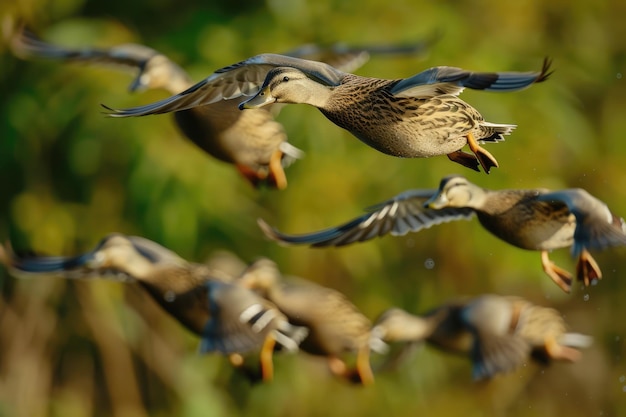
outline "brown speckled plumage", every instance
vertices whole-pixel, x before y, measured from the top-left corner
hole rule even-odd
[[[478,111],[454,95],[444,95],[427,98],[411,97],[396,97],[388,89],[400,80],[385,80],[347,75],[339,86],[333,88],[331,98],[320,110],[326,117],[339,126],[349,131],[366,144],[384,153],[399,157],[429,157],[448,154],[459,150],[467,144],[467,134],[471,132],[478,141],[488,140],[493,141],[503,139],[497,133],[508,133],[512,128],[506,127],[497,129],[483,124],[484,120]]]

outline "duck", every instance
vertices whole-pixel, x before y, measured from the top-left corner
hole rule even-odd
[[[379,343],[399,343],[409,346],[425,342],[444,351],[469,357],[472,364],[472,374],[475,381],[491,378],[498,374],[512,371],[523,366],[530,360],[546,365],[554,361],[577,362],[582,355],[579,349],[589,347],[593,340],[590,336],[568,332],[566,324],[561,314],[555,309],[534,304],[520,297],[491,294],[485,294],[475,297],[451,301],[420,315],[410,313],[403,309],[395,307],[386,310],[375,320],[371,335]]]
[[[272,227],[262,219],[258,220],[260,228],[268,238],[287,245],[338,246],[365,241],[388,234],[400,236],[446,222],[458,220],[469,220],[475,216],[483,227],[494,236],[518,248],[541,252],[542,269],[564,292],[571,292],[573,277],[571,273],[553,263],[549,258],[549,252],[555,249],[570,247],[572,256],[577,259],[576,278],[587,287],[602,278],[602,271],[588,250],[626,245],[626,227],[623,219],[612,212],[607,205],[582,188],[576,188],[553,191],[544,188],[491,190],[472,183],[463,176],[454,173],[441,179],[438,189],[421,189],[409,190],[372,207],[369,212],[338,226],[312,233],[297,235],[285,234]]]
[[[200,353],[219,352],[227,356],[234,365],[242,364],[244,355],[260,350],[261,371],[263,380],[268,381],[273,378],[272,352],[277,344],[287,351],[297,351],[299,343],[307,333],[307,329],[291,325],[285,316],[270,302],[232,281],[228,275],[213,271],[206,265],[187,261],[168,249],[146,238],[113,233],[104,237],[94,249],[79,255],[69,257],[55,256],[21,256],[10,250],[4,250],[1,257],[11,274],[19,278],[40,278],[48,276],[59,276],[71,279],[111,279],[140,285],[161,308],[187,329],[201,338],[199,349]]]
[[[174,112],[174,120],[181,133],[203,151],[218,160],[233,165],[255,188],[264,185],[281,190],[287,188],[287,178],[283,169],[304,156],[304,152],[289,143],[284,127],[274,119],[280,109],[278,105],[247,112],[238,111],[238,100],[218,100],[209,104]],[[188,73],[165,55],[149,47],[138,44],[125,44],[107,48],[90,47],[71,49],[44,42],[32,32],[22,27],[16,32],[11,41],[12,49],[17,56],[28,59],[39,58],[121,67],[135,71],[136,75],[129,87],[130,92],[149,90],[164,90],[170,94],[176,94],[195,85]],[[380,55],[421,54],[436,38],[430,37],[423,41],[408,45],[402,45],[351,47],[339,44],[325,47],[312,44],[303,45],[286,53],[295,57],[314,57],[323,59],[346,70],[355,70],[367,62],[371,53]]]
[[[487,174],[499,163],[480,143],[502,141],[516,126],[512,124],[487,123],[478,111],[457,96],[466,88],[489,91],[516,91],[547,80],[551,73],[551,61],[546,57],[540,72],[474,72],[450,66],[432,67],[408,78],[391,80],[361,76],[346,72],[325,63],[276,54],[262,54],[218,70],[192,87],[169,98],[147,105],[126,109],[115,109],[105,106],[111,117],[130,117],[178,111],[243,96],[248,97],[238,105],[240,109],[254,110],[277,104],[306,104],[316,107],[333,123],[349,132],[367,145],[385,154],[406,158],[426,158],[439,155],[447,155],[449,159],[468,168],[480,171],[480,165]],[[461,151],[467,143],[471,153]]]
[[[210,105],[173,113],[174,122],[182,134],[205,153],[220,161],[233,165],[249,183],[255,187],[265,185],[271,188],[282,189],[287,188],[287,180],[284,168],[303,156],[304,152],[289,143],[287,135],[282,125],[276,121],[270,109],[262,109],[245,114],[237,109],[237,103],[230,101],[219,101]],[[187,72],[176,63],[163,54],[149,47],[138,44],[125,44],[107,48],[98,48],[90,47],[71,49],[44,42],[31,32],[23,28],[12,37],[12,49],[17,56],[30,59],[35,58],[50,59],[99,65],[105,65],[134,70],[136,74],[128,89],[131,93],[148,90],[164,90],[170,94],[175,94],[194,85]]]
[[[240,279],[242,285],[255,291],[261,296],[272,302],[286,316],[292,325],[305,327],[309,330],[308,334],[300,344],[300,351],[313,355],[325,357],[333,374],[351,381],[356,381],[366,385],[373,384],[374,378],[369,361],[370,349],[379,350],[380,346],[370,343],[371,321],[341,292],[298,277],[283,277],[274,262],[264,257],[252,263]],[[356,369],[350,371],[341,356],[347,353],[356,353]]]

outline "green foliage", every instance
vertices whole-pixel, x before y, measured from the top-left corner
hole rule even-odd
[[[5,44],[0,44],[0,179],[0,238],[45,254],[71,254],[89,249],[104,235],[114,231],[151,238],[191,260],[201,261],[215,249],[229,249],[248,261],[263,254],[277,261],[284,273],[302,276],[345,292],[371,318],[393,304],[418,313],[452,297],[490,292],[518,295],[562,309],[573,330],[593,335],[596,342],[579,363],[541,370],[531,367],[486,384],[472,384],[468,362],[425,348],[399,369],[380,375],[374,387],[361,388],[331,379],[323,362],[307,357],[276,357],[276,380],[268,385],[251,384],[221,357],[196,355],[195,341],[136,288],[114,283],[15,280],[0,270],[0,416],[203,416],[488,415],[618,415],[626,413],[625,304],[626,284],[621,276],[626,260],[625,251],[617,249],[596,256],[606,276],[597,286],[566,296],[542,274],[538,254],[521,251],[498,241],[474,223],[447,224],[401,238],[386,238],[341,249],[284,248],[264,240],[255,223],[260,216],[287,232],[307,232],[348,220],[367,207],[409,188],[434,188],[442,176],[461,171],[472,181],[490,188],[582,187],[606,202],[615,212],[625,215],[624,182],[626,91],[626,3],[614,1],[393,1],[284,0],[215,2],[162,0],[138,1],[20,0],[0,5],[0,16],[5,26],[11,18],[25,19],[44,39],[70,46],[106,46],[129,42],[144,43],[170,56],[199,80],[218,68],[258,53],[284,51],[307,42],[361,44],[415,42],[439,30],[443,36],[425,57],[374,58],[358,73],[387,78],[407,77],[433,65],[450,65],[479,70],[538,70],[545,55],[554,58],[554,73],[548,82],[509,95],[466,91],[462,97],[479,109],[487,120],[520,125],[503,144],[487,145],[502,166],[488,175],[469,172],[441,157],[425,160],[401,160],[375,152],[306,106],[288,106],[279,117],[294,145],[305,150],[306,158],[287,169],[289,186],[285,191],[253,190],[233,168],[204,155],[180,136],[168,115],[117,120],[102,116],[100,103],[120,108],[147,103],[165,97],[163,92],[128,95],[130,76],[108,69],[41,61],[23,62],[12,56]],[[568,269],[575,267],[565,250],[551,256]],[[436,264],[432,270],[423,266],[429,258]]]

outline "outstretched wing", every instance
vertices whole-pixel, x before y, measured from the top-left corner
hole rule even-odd
[[[574,244],[571,249],[575,257],[585,248],[601,250],[613,246],[626,246],[626,228],[623,219],[613,214],[604,202],[599,200],[583,189],[567,189],[538,195],[537,200],[558,204],[565,204],[569,210],[576,218],[576,228],[574,234]]]
[[[390,92],[398,96],[415,97],[431,97],[444,94],[458,95],[466,88],[488,91],[514,91],[522,89],[536,83],[545,81],[551,73],[550,69],[551,61],[547,57],[540,72],[474,72],[454,67],[441,66],[428,69],[414,76],[402,80],[391,88]]]
[[[372,207],[369,212],[341,225],[320,231],[307,234],[295,235],[284,234],[271,227],[261,219],[257,221],[262,230],[269,238],[285,244],[306,244],[317,247],[330,246],[341,246],[364,241],[388,234],[399,236],[418,231],[445,222],[463,219],[469,220],[474,214],[473,209],[465,208],[428,209],[423,206],[424,202],[435,194],[437,190],[410,190],[396,196],[392,199]]]
[[[106,64],[116,66],[120,66],[130,70],[135,70],[142,67],[149,59],[159,54],[156,50],[139,44],[125,44],[109,48],[96,48],[92,47],[78,48],[67,48],[55,45],[45,42],[27,28],[23,28],[15,33],[11,40],[11,46],[14,53],[21,58],[36,58],[62,60],[78,62]]]
[[[254,95],[262,84],[268,71],[276,67],[294,67],[304,72],[308,75],[327,85],[338,85],[346,74],[322,62],[310,61],[288,56],[273,54],[261,54],[235,64],[219,69],[208,77],[182,92],[168,98],[147,105],[121,110],[113,109],[103,105],[108,110],[111,117],[127,117],[166,113],[183,110],[212,103],[221,100]]]
[[[329,46],[321,46],[317,44],[306,44],[283,54],[298,58],[316,61],[323,62],[333,67],[345,72],[351,72],[355,71],[368,61],[371,55],[398,56],[420,55],[428,51],[434,43],[440,39],[441,33],[437,31],[417,42],[400,44],[390,44],[353,46],[342,43],[336,43]]]
[[[135,280],[123,271],[111,269],[93,268],[89,263],[95,259],[97,250],[90,251],[80,255],[70,257],[54,256],[43,256],[18,254],[7,248],[6,260],[7,266],[12,274],[20,278],[26,278],[46,276],[53,276],[62,277],[70,279],[86,279],[104,277],[111,279],[128,282]]]

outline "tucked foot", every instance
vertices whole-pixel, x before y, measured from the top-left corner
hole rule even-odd
[[[236,164],[236,167],[241,174],[252,184],[252,186],[256,188],[267,179],[267,175],[252,168],[248,166],[240,164]]]
[[[360,380],[363,385],[370,385],[374,383],[374,376],[371,368],[370,361],[370,355],[369,348],[366,347],[359,350],[357,357],[356,369],[359,376]]]
[[[570,273],[554,264],[553,262],[549,260],[548,253],[547,251],[541,251],[542,261],[542,266],[544,271],[564,292],[569,293],[571,292],[572,279],[572,275]]]
[[[475,171],[480,172],[478,160],[475,155],[464,152],[459,150],[454,152],[447,155],[450,160]]]
[[[328,357],[328,365],[331,372],[333,375],[345,377],[348,373],[348,369],[344,361],[334,356]]]
[[[576,270],[577,279],[583,282],[585,286],[588,286],[595,281],[602,279],[602,273],[596,261],[586,249],[583,249],[580,255],[577,263]]]
[[[240,367],[244,365],[244,360],[243,356],[237,353],[233,353],[228,356],[230,362],[232,366],[236,367]]]
[[[497,161],[490,152],[487,151],[480,146],[474,137],[472,133],[467,133],[467,142],[470,149],[475,155],[486,174],[489,174],[491,167],[497,167],[499,166]]]
[[[287,187],[287,179],[282,165],[282,161],[283,153],[279,150],[275,150],[272,154],[270,159],[269,168],[269,179],[271,182],[277,189],[282,190]]]

